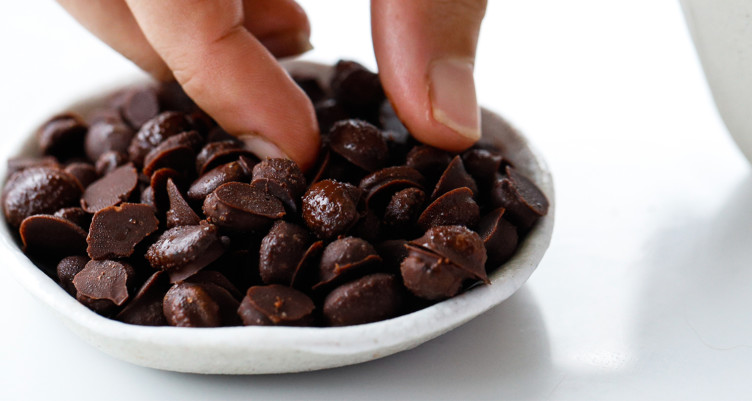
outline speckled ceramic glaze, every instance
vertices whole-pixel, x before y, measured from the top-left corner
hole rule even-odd
[[[530,177],[545,193],[551,203],[548,215],[541,219],[521,244],[515,256],[490,276],[491,284],[479,286],[458,296],[413,313],[384,321],[356,326],[328,328],[253,327],[202,328],[150,327],[129,325],[97,315],[79,303],[28,260],[18,247],[7,225],[1,224],[0,235],[7,259],[4,265],[28,291],[55,311],[69,328],[95,347],[117,358],[142,366],[183,372],[237,374],[254,374],[308,371],[361,363],[415,347],[466,322],[505,300],[522,286],[538,265],[550,242],[554,219],[554,191],[551,175],[543,159],[524,138],[496,114],[482,110],[483,134],[501,145],[505,152],[520,170]],[[332,69],[319,65],[299,62],[286,65],[292,71],[313,74],[326,81]],[[60,109],[84,112],[103,97],[99,96]],[[33,140],[26,139],[14,154],[32,154],[34,150]],[[39,122],[44,121],[49,115],[39,115]]]

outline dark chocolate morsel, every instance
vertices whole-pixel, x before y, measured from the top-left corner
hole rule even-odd
[[[74,162],[65,167],[65,171],[75,177],[80,183],[82,188],[86,188],[88,186],[99,178],[99,176],[94,166],[88,163],[78,162]]]
[[[518,235],[517,228],[504,217],[505,213],[505,208],[498,208],[493,211],[482,218],[479,224],[478,232],[484,242],[488,257],[487,264],[489,268],[494,268],[507,261],[514,253],[518,244]]]
[[[123,93],[118,102],[120,112],[122,119],[135,129],[139,128],[145,123],[156,116],[160,111],[158,98],[155,88],[148,87],[134,88],[130,89]]]
[[[69,256],[64,258],[57,264],[56,271],[58,279],[58,282],[63,289],[71,295],[75,297],[76,295],[76,289],[73,284],[73,280],[76,274],[83,270],[89,259],[83,256]]]
[[[143,124],[129,145],[128,152],[131,161],[137,166],[142,166],[146,156],[152,149],[156,147],[164,140],[170,137],[191,129],[190,124],[184,114],[179,112],[167,111],[160,114]]]
[[[302,216],[307,226],[320,238],[325,239],[332,238],[344,233],[356,224],[360,216],[357,207],[361,192],[358,188],[352,185],[332,180],[323,180],[311,185],[303,198],[302,205]]]
[[[370,112],[377,113],[378,109],[385,97],[378,74],[373,73],[358,63],[351,61],[341,60],[336,64],[332,78],[330,83],[332,92],[339,103],[346,107],[351,113],[366,114]]]
[[[247,180],[251,177],[245,170],[239,161],[232,162],[218,166],[202,175],[202,176],[193,182],[187,192],[187,198],[195,202],[203,202],[208,195],[221,185],[230,182],[242,182]]]
[[[387,203],[393,194],[405,188],[413,187],[423,189],[425,180],[422,174],[412,168],[404,166],[392,166],[374,172],[363,178],[360,182],[359,187],[363,190],[366,204],[370,205],[372,198],[381,199],[383,203]]]
[[[212,283],[204,283],[200,284],[188,282],[180,282],[169,289],[165,295],[163,302],[163,311],[167,321],[171,326],[186,327],[216,327],[235,324],[239,320],[235,312],[240,304],[226,290]]]
[[[462,154],[462,158],[466,171],[481,185],[486,185],[492,182],[495,174],[500,168],[505,161],[501,153],[487,149],[479,148],[473,148],[466,151]]]
[[[60,168],[60,165],[57,159],[53,156],[46,156],[42,157],[21,157],[9,158],[7,162],[7,169],[6,174],[8,177],[17,172],[32,167],[39,167]]]
[[[127,126],[121,123],[114,123],[102,121],[92,124],[87,133],[85,140],[85,151],[87,156],[92,162],[96,162],[102,155],[110,151],[114,151],[123,154],[127,154],[129,146],[135,134],[133,130]]]
[[[446,259],[451,263],[457,266],[479,280],[488,281],[485,269],[485,265],[487,258],[484,242],[478,234],[464,226],[458,225],[451,226],[439,226],[430,228],[422,237],[409,242],[409,246],[418,247],[429,250]]]
[[[81,199],[81,205],[83,209],[90,213],[94,213],[107,207],[117,205],[128,200],[132,192],[136,189],[138,181],[138,173],[131,163],[126,165],[119,167],[93,183],[86,188]]]
[[[338,121],[348,119],[349,115],[339,103],[334,99],[325,99],[314,104],[314,107],[319,127],[319,132],[323,135],[327,135],[330,131],[332,126]]]
[[[203,211],[209,222],[230,231],[251,231],[260,230],[270,225],[273,220],[282,218],[285,214],[284,208],[278,199],[253,187],[249,184],[236,182],[231,182],[222,185],[212,192],[205,200],[203,206]]]
[[[195,164],[196,170],[200,176],[213,169],[223,164],[238,160],[242,156],[252,159],[256,157],[248,150],[244,148],[244,144],[236,140],[227,140],[229,141],[213,142],[207,143],[200,151],[196,157]]]
[[[291,281],[291,287],[299,289],[311,289],[315,285],[318,269],[318,264],[321,253],[324,247],[324,242],[320,240],[311,244],[309,248],[306,250],[296,268]]]
[[[419,145],[412,148],[408,153],[406,157],[406,165],[417,170],[426,177],[430,179],[434,179],[440,176],[452,160],[452,156],[448,152],[426,145]]]
[[[415,223],[422,211],[426,198],[426,194],[420,188],[410,187],[395,193],[385,208],[383,219],[384,224],[394,229],[407,229]]]
[[[153,199],[153,204],[149,204],[155,207],[160,214],[168,209],[170,205],[170,201],[167,186],[168,180],[180,180],[182,177],[179,172],[171,168],[160,168],[152,173],[149,182],[149,186]],[[197,220],[194,224],[198,224]]]
[[[333,283],[341,281],[356,274],[361,274],[366,271],[373,269],[376,265],[380,264],[382,260],[372,245],[363,239],[354,237],[344,237],[336,240],[330,243],[323,251],[319,267],[318,284],[313,288],[319,288],[323,286],[328,286]]]
[[[308,230],[295,224],[280,220],[275,222],[268,234],[262,239],[260,250],[259,272],[262,280],[265,284],[278,284],[291,285],[293,276],[312,240]]]
[[[395,239],[393,240],[387,240],[377,244],[375,244],[375,248],[383,260],[383,266],[385,271],[393,272],[399,274],[401,262],[408,256],[407,241],[403,239]]]
[[[264,286],[256,286],[249,288],[238,309],[238,314],[241,318],[244,325],[254,325],[303,326],[313,324],[312,312],[315,308],[313,301],[306,294],[286,286],[273,284]]]
[[[135,272],[132,266],[124,262],[111,260],[92,260],[74,277],[73,281],[77,294],[77,299],[86,306],[98,313],[107,315],[112,312],[127,301],[134,285]]]
[[[74,255],[84,255],[86,251],[86,231],[71,221],[66,219],[49,215],[32,215],[22,221],[19,230],[23,245],[24,252],[30,255],[46,258],[59,258]]]
[[[452,263],[448,259],[428,250],[408,245],[409,254],[402,262],[400,268],[403,281],[406,288],[419,298],[430,300],[442,300],[456,295],[461,289],[464,282],[474,276]]]
[[[456,188],[467,187],[472,191],[474,197],[477,197],[478,193],[478,188],[476,183],[473,179],[467,172],[464,167],[462,160],[459,156],[455,156],[442,174],[437,183],[431,196],[432,201],[436,199],[440,196]]]
[[[323,315],[330,326],[342,326],[368,323],[383,320],[396,316],[401,309],[403,298],[403,291],[394,275],[381,273],[369,275],[343,285],[333,290],[325,299],[323,309]]]
[[[115,170],[119,167],[124,165],[128,162],[128,158],[126,154],[122,152],[116,151],[108,151],[103,154],[96,160],[95,165],[95,170],[99,176],[104,176],[110,173]]]
[[[388,146],[377,128],[369,123],[361,120],[345,120],[335,123],[330,132],[329,137],[329,146],[332,151],[338,154],[351,163],[369,172],[372,172],[384,166],[388,157]]]
[[[89,228],[92,218],[92,214],[85,211],[79,207],[70,207],[57,210],[54,214],[54,216],[66,219],[81,227],[84,231],[88,232]]]
[[[218,258],[224,253],[227,246],[218,233],[217,227],[210,224],[199,224],[201,225],[180,226],[174,227],[164,232],[148,249],[145,256],[152,267],[165,271],[170,274],[171,282],[179,282],[189,277],[202,269]]]
[[[47,121],[38,131],[37,136],[40,148],[43,154],[55,156],[60,160],[65,160],[72,157],[82,155],[82,146],[88,127],[81,117],[75,114],[65,113],[54,117]]]
[[[61,208],[75,206],[80,198],[82,189],[78,181],[75,177],[61,169],[46,167],[31,167],[15,173],[6,181],[2,196],[4,213],[6,220],[12,227],[17,228],[25,218],[37,214],[51,214]]]
[[[200,221],[200,218],[185,200],[177,187],[171,178],[168,178],[166,186],[169,203],[169,209],[166,213],[166,227],[170,228],[178,226],[191,225],[198,225]]]
[[[306,188],[306,182],[305,177],[297,164],[288,159],[274,158],[276,159],[268,159],[260,162],[253,167],[253,179],[252,183],[262,181],[266,191],[272,195],[278,198],[293,212],[297,212],[297,201],[302,195]]]
[[[150,326],[163,326],[167,325],[167,321],[164,315],[163,308],[163,300],[167,291],[169,290],[170,284],[166,273],[157,271],[148,278],[133,297],[114,318],[125,323]]]
[[[195,152],[191,144],[197,142],[201,143],[202,139],[196,131],[188,131],[183,133],[175,135],[167,139],[149,151],[145,157],[143,172],[146,176],[150,176],[155,171],[161,168],[171,168],[187,176],[193,167]]]
[[[418,218],[417,225],[423,230],[427,230],[432,227],[447,225],[464,225],[468,227],[474,227],[478,222],[480,215],[480,210],[478,205],[473,199],[473,193],[468,187],[462,187],[450,191],[442,195],[429,205]]]
[[[219,271],[204,269],[184,280],[187,282],[202,284],[210,283],[218,286],[224,289],[239,301],[242,299],[243,295],[231,281],[221,273]]]
[[[505,175],[498,175],[493,185],[491,196],[492,204],[497,207],[503,207],[506,209],[505,216],[508,220],[517,226],[524,232],[530,229],[535,222],[542,216],[547,214],[549,203],[546,197],[536,185],[526,177],[518,172],[514,167],[507,166],[505,170]]]
[[[87,239],[88,245],[87,252],[92,259],[96,260],[128,257],[133,254],[135,246],[152,233],[158,229],[158,221],[154,214],[154,209],[147,205],[141,204],[125,203],[118,206],[110,206],[103,209],[94,214]]]

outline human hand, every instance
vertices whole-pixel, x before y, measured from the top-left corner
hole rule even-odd
[[[57,0],[61,5],[95,35],[158,79],[165,80],[174,77],[192,99],[227,131],[234,134],[255,135],[255,140],[248,142],[259,156],[289,157],[305,169],[314,163],[319,147],[318,128],[312,104],[274,58],[298,54],[310,49],[310,26],[303,10],[292,0],[113,0],[105,2],[92,2],[84,0]],[[480,24],[485,13],[486,0],[373,0],[371,6],[374,48],[384,89],[395,110],[412,134],[421,141],[447,150],[461,150],[473,144],[480,136],[480,120],[472,72]]]

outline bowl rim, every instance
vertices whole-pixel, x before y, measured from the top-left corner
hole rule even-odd
[[[519,148],[529,152],[529,163],[520,167],[541,189],[547,197],[550,205],[548,214],[540,219],[519,246],[514,256],[489,276],[492,284],[477,286],[459,295],[414,312],[378,322],[344,327],[292,327],[246,326],[209,328],[157,327],[132,325],[98,315],[72,297],[30,260],[17,245],[15,235],[7,224],[0,224],[0,241],[13,258],[13,262],[6,264],[14,277],[26,290],[49,307],[68,324],[78,326],[95,335],[118,341],[146,342],[164,347],[202,347],[225,349],[241,347],[250,352],[257,350],[271,351],[280,350],[327,355],[373,354],[373,359],[411,348],[458,326],[497,305],[518,290],[535,270],[543,256],[552,236],[555,208],[554,188],[551,173],[541,154],[530,141],[495,113],[483,109],[483,124],[503,124],[519,142]],[[27,154],[34,146],[34,130],[29,130],[30,135],[16,140],[9,154],[9,158]],[[86,94],[70,104],[67,110],[80,111],[82,106],[103,99],[109,91],[99,91],[95,95]],[[310,64],[321,69],[320,63],[297,62],[290,67],[293,72]],[[5,177],[8,163],[0,163],[0,176]],[[114,86],[118,88],[134,83],[125,81]],[[182,370],[156,366],[152,366],[170,370]]]

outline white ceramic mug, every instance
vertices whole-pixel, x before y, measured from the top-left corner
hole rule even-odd
[[[747,159],[752,163],[752,0],[681,0],[685,17],[717,107],[728,130]]]

